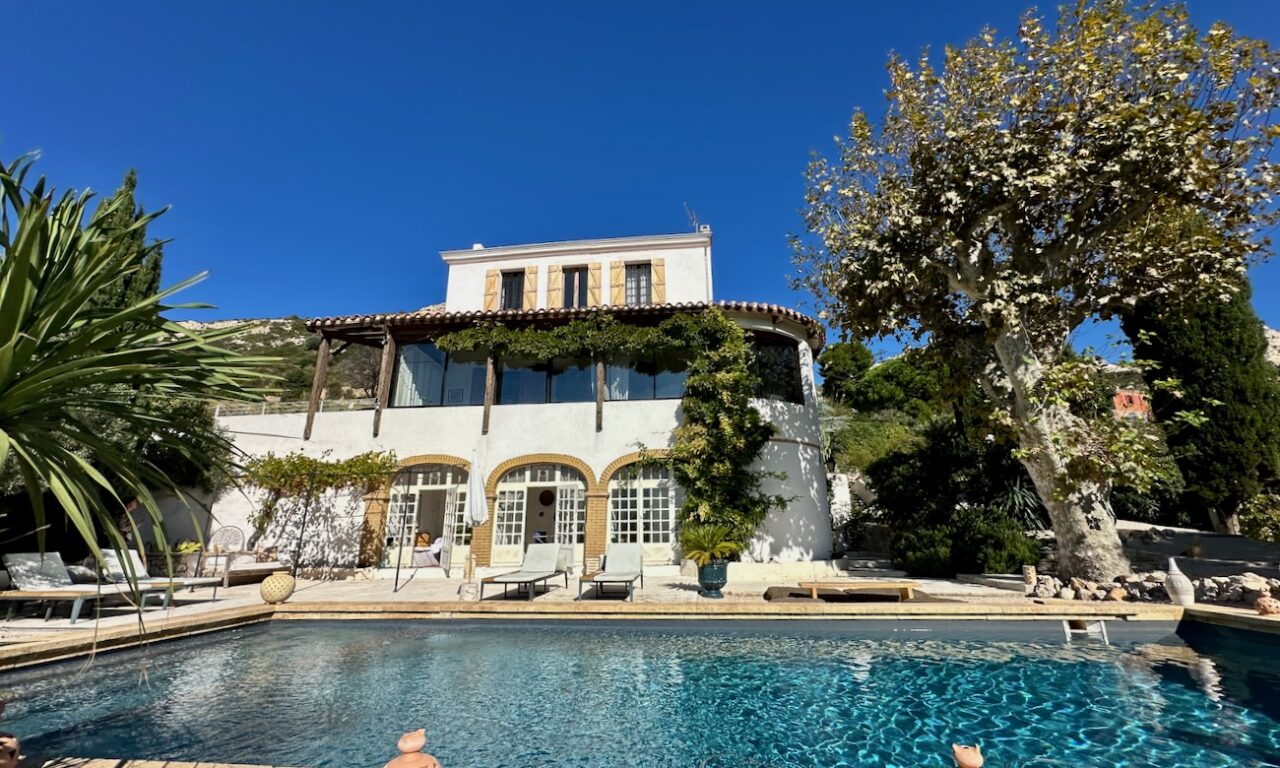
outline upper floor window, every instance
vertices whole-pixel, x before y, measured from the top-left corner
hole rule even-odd
[[[606,370],[606,399],[612,401],[628,400],[677,399],[683,397],[687,375],[687,361],[677,354],[665,353],[654,356],[637,356],[615,355],[608,358]]]
[[[500,309],[507,310],[517,310],[523,308],[524,286],[524,271],[502,272],[501,288]]]
[[[568,267],[563,270],[563,308],[588,307],[588,271],[586,267]]]
[[[652,272],[650,263],[643,263],[639,264],[627,264],[625,268],[625,303],[631,305],[652,303]]]
[[[765,332],[753,333],[753,369],[759,379],[755,396],[765,399],[804,404],[804,399],[798,345],[796,341],[782,335]]]
[[[596,382],[594,362],[588,358],[557,358],[550,360],[538,360],[502,358],[496,368],[496,404],[503,405],[578,402],[593,402],[596,398]]]
[[[390,405],[396,407],[455,405],[482,405],[484,400],[486,357],[483,353],[457,353],[449,356],[430,343],[403,344],[397,351],[397,361]]]

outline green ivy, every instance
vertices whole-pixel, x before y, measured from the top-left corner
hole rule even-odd
[[[540,359],[618,354],[643,355],[676,353],[689,359],[682,423],[677,427],[668,457],[649,456],[645,461],[666,464],[685,494],[679,521],[726,526],[737,544],[748,542],[771,509],[784,507],[788,499],[763,493],[762,479],[780,475],[752,468],[775,431],[751,403],[759,378],[752,372],[752,351],[745,331],[716,307],[699,313],[678,313],[652,326],[625,323],[601,313],[553,328],[510,328],[497,323],[485,323],[439,336],[434,344],[446,352],[487,351],[499,356]]]
[[[245,484],[264,491],[261,504],[250,521],[257,535],[261,535],[272,522],[280,502],[286,499],[298,500],[307,507],[326,492],[349,489],[358,489],[369,492],[379,487],[398,467],[394,453],[365,452],[342,460],[328,461],[328,451],[318,459],[296,451],[282,456],[272,453],[249,459],[243,467],[242,478]]]

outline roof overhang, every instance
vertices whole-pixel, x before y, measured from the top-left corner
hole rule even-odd
[[[522,326],[553,326],[602,313],[632,322],[656,322],[681,312],[700,312],[715,307],[729,314],[770,320],[774,326],[803,338],[817,352],[825,342],[825,330],[819,322],[797,311],[778,305],[757,302],[720,301],[635,305],[611,305],[580,308],[446,312],[421,310],[412,312],[312,318],[305,323],[307,329],[336,340],[380,347],[388,332],[401,340],[424,339],[484,322],[494,322]]]

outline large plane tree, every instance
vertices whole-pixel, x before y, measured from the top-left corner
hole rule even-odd
[[[795,241],[802,280],[816,292],[828,320],[858,338],[894,335],[969,359],[1019,440],[1018,452],[1051,516],[1063,574],[1107,581],[1129,569],[1116,532],[1109,491],[1117,478],[1140,482],[1149,475],[1150,437],[1090,405],[1103,366],[1070,353],[1071,332],[1096,318],[1110,318],[1143,296],[1169,291],[1229,297],[1251,259],[1264,252],[1278,175],[1269,160],[1277,130],[1270,122],[1280,86],[1280,61],[1263,42],[1243,38],[1221,23],[1197,31],[1182,5],[1132,7],[1119,0],[1065,7],[1054,24],[1030,12],[1023,18],[1015,40],[1003,39],[989,28],[963,47],[947,48],[938,69],[927,52],[914,63],[891,58],[886,112],[877,123],[858,110],[834,157],[811,162],[805,216],[809,234]],[[1177,237],[1175,222],[1198,215],[1212,226],[1212,237]]]

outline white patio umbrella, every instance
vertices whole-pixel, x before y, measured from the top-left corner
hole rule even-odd
[[[479,526],[488,521],[487,499],[485,493],[485,469],[482,462],[478,446],[473,452],[467,487],[466,514],[467,524],[471,527]]]
[[[478,445],[473,453],[466,491],[467,497],[465,508],[466,524],[472,528],[488,522],[487,498],[485,492],[485,477],[487,473],[482,461],[480,448]],[[464,599],[476,599],[472,594],[476,586],[473,582],[474,576],[474,560],[470,555],[464,569],[468,583],[460,589]]]

